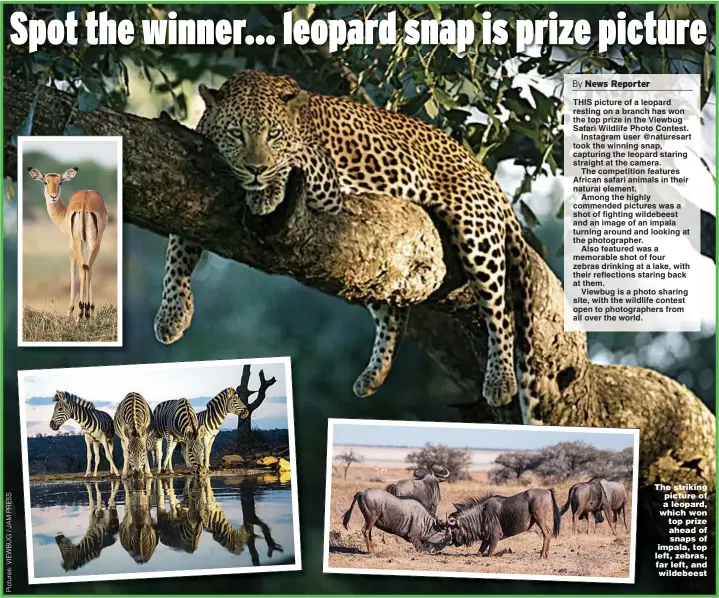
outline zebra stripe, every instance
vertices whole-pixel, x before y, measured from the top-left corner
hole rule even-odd
[[[197,550],[203,528],[202,523],[201,511],[197,500],[190,499],[188,508],[179,504],[176,498],[172,481],[168,482],[168,493],[170,506],[169,511],[165,509],[165,505],[163,488],[165,480],[158,480],[157,527],[161,543],[171,549],[192,554]],[[186,482],[191,479],[187,478]]]
[[[91,488],[87,485],[89,500],[90,519],[86,534],[79,543],[75,544],[62,534],[54,537],[62,558],[62,566],[64,571],[74,571],[83,567],[100,556],[103,549],[114,544],[116,540],[116,535],[119,529],[119,520],[115,502],[115,497],[118,482],[113,481],[110,499],[106,510],[102,510],[102,501],[99,486],[95,485],[97,496],[97,508],[93,505],[93,501]]]
[[[152,421],[152,414],[149,406],[145,400],[140,394],[132,392],[127,394],[118,406],[114,419],[115,431],[122,443],[124,458],[123,471],[122,476],[126,477],[129,471],[146,475],[152,477],[147,456],[147,438]]]
[[[234,388],[226,388],[207,403],[205,410],[201,411],[197,414],[199,426],[205,429],[202,436],[204,444],[204,466],[208,471],[210,468],[210,458],[211,448],[223,422],[228,414],[232,413],[241,418],[246,418],[249,414],[247,407],[243,404]]]
[[[123,481],[125,493],[125,504],[124,513],[119,531],[121,545],[134,561],[139,564],[148,562],[154,553],[158,543],[156,523],[152,518],[150,510],[149,498],[152,480],[146,479],[143,489],[142,485],[130,488],[127,482]]]
[[[182,443],[182,451],[187,467],[196,473],[200,470],[202,463],[203,446],[197,416],[189,401],[185,398],[175,400],[165,401],[157,405],[153,413],[152,435],[155,439],[155,457],[157,464],[157,474],[161,473],[163,468],[161,439],[164,438],[168,443],[164,466],[166,471],[173,473],[172,456],[177,443]]]
[[[112,417],[106,412],[96,409],[93,403],[66,391],[56,391],[54,398],[55,405],[50,424],[51,430],[56,431],[69,420],[75,420],[80,426],[83,432],[87,449],[87,467],[85,475],[90,476],[93,452],[95,457],[95,464],[93,476],[97,476],[100,459],[99,449],[102,444],[107,459],[110,465],[111,474],[115,475],[120,474],[114,464],[113,451],[113,445],[115,434],[115,429]]]

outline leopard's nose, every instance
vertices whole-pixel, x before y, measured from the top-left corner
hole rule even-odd
[[[259,176],[267,170],[267,165],[253,165],[247,164],[246,168],[251,175],[255,176]]]

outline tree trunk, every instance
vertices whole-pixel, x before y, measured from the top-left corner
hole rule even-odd
[[[305,208],[301,175],[291,176],[287,199],[275,214],[261,219],[251,217],[245,209],[239,184],[230,176],[209,141],[167,119],[150,120],[101,108],[91,113],[77,112],[72,122],[88,135],[121,135],[124,140],[124,220],[161,234],[178,233],[223,257],[240,261],[267,272],[290,275],[305,284],[353,302],[381,302],[413,306],[408,335],[433,356],[471,400],[460,407],[463,420],[471,422],[521,422],[518,405],[493,410],[483,399],[481,391],[486,359],[487,338],[485,327],[478,323],[474,299],[451,252],[444,252],[439,229],[422,209],[410,203],[371,195],[348,196],[343,212],[338,216],[311,213]],[[541,401],[537,413],[546,425],[639,428],[641,432],[639,483],[646,488],[657,482],[708,485],[713,496],[715,485],[715,417],[688,388],[654,371],[642,367],[593,364],[588,360],[586,334],[563,331],[564,296],[560,282],[538,255],[532,251],[529,295],[533,297],[534,347]],[[35,90],[20,81],[5,77],[5,175],[16,177],[16,150],[9,142],[27,115]],[[75,100],[62,92],[43,87],[37,105],[32,134],[61,136]],[[643,495],[644,506],[657,499],[652,493]],[[199,312],[195,318],[210,317]]]
[[[266,398],[267,389],[276,383],[276,379],[274,377],[269,380],[265,379],[263,370],[259,371],[260,385],[258,391],[249,391],[250,365],[243,366],[243,372],[240,385],[237,390],[239,396],[248,411],[248,416],[245,418],[238,418],[238,423],[236,441],[236,448],[251,447],[253,439],[251,418],[254,411],[260,407]],[[257,397],[254,401],[250,402],[248,397],[257,392]]]
[[[236,444],[237,448],[250,445],[252,441],[252,423],[251,425],[252,412],[250,411],[247,418],[238,418],[237,435]]]

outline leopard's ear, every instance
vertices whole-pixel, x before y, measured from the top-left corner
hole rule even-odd
[[[287,102],[288,107],[290,111],[296,113],[300,111],[308,102],[311,95],[306,91],[298,88],[298,92],[291,97]]]
[[[208,109],[215,107],[219,100],[220,95],[220,91],[215,89],[210,88],[203,84],[200,84],[198,88],[199,93]]]

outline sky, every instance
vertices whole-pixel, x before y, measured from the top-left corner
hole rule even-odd
[[[69,169],[75,162],[93,161],[103,168],[117,168],[118,163],[117,144],[116,140],[89,140],[85,137],[64,136],[62,140],[54,141],[30,139],[23,140],[23,154],[31,152],[42,152],[61,164],[67,164]]]
[[[216,362],[207,365],[189,364],[176,367],[172,364],[154,364],[150,366],[114,366],[90,368],[72,368],[24,374],[25,383],[23,400],[26,408],[26,425],[28,437],[38,433],[55,434],[49,427],[54,407],[52,399],[57,389],[67,391],[94,403],[96,408],[105,410],[113,416],[119,402],[131,391],[139,392],[152,408],[162,401],[184,397],[188,398],[196,411],[202,410],[210,399],[226,388],[239,386],[243,363]],[[287,406],[286,398],[288,390],[284,364],[280,362],[251,365],[250,390],[259,389],[259,371],[263,370],[266,378],[276,377],[276,383],[268,389],[265,401],[252,417],[253,426],[264,429],[288,427]],[[228,429],[236,429],[238,416],[228,415],[222,427]],[[67,422],[59,432],[81,431],[79,425],[75,422]]]
[[[534,450],[561,442],[583,441],[600,449],[617,451],[633,446],[633,435],[607,432],[590,432],[585,429],[574,431],[557,431],[547,428],[522,427],[515,430],[497,426],[493,429],[481,428],[434,427],[418,427],[414,421],[412,426],[340,424],[334,423],[333,445],[360,445],[421,447],[427,443],[440,444],[458,448],[521,450]]]

